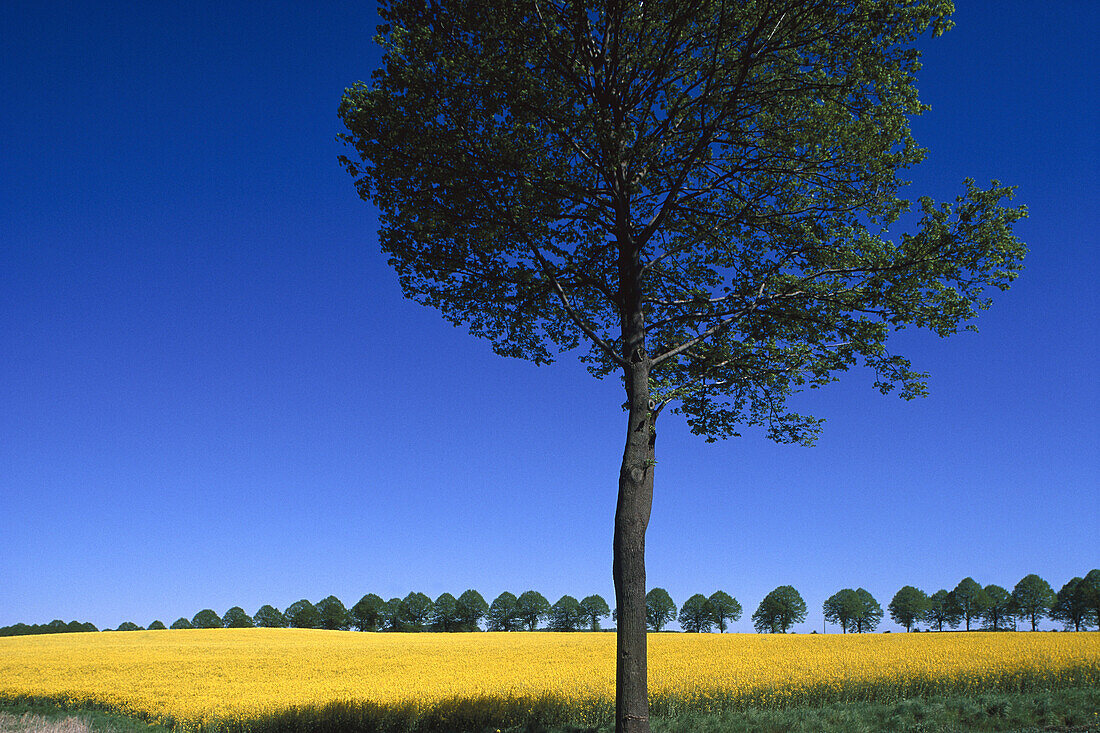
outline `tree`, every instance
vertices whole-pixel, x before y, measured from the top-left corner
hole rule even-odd
[[[166,630],[165,625],[159,620],[154,620],[148,627],[149,630]]]
[[[314,605],[306,599],[301,599],[287,608],[285,612],[285,616],[290,627],[297,628],[315,629],[320,628],[321,620],[320,615]]]
[[[645,595],[646,615],[647,627],[658,632],[668,623],[677,617],[677,607],[668,593],[662,588],[654,588]],[[618,606],[615,611],[617,628],[621,623]]]
[[[949,591],[941,589],[929,597],[928,608],[924,618],[930,627],[934,627],[939,631],[943,631],[943,627],[946,623],[950,628],[957,628],[961,618],[954,604]]]
[[[193,624],[187,619],[182,617],[173,622],[169,629],[190,629],[194,628]]]
[[[920,621],[925,619],[929,604],[929,598],[924,592],[917,588],[908,585],[901,588],[894,596],[888,606],[889,615],[893,621],[905,627],[907,632],[911,631],[913,625]]]
[[[438,597],[433,604],[432,612],[429,619],[432,629],[437,631],[450,632],[458,631],[460,627],[459,609],[457,600],[449,593],[445,592]]]
[[[404,630],[404,624],[402,616],[402,598],[395,597],[386,601],[383,619],[383,628],[387,631],[395,632]]]
[[[1085,596],[1081,587],[1084,578],[1076,577],[1066,583],[1056,594],[1055,602],[1050,613],[1052,619],[1063,622],[1067,629],[1071,627],[1076,631],[1080,631],[1082,626],[1088,627],[1089,609],[1085,602]]]
[[[867,590],[858,587],[855,592],[857,603],[857,610],[853,619],[856,625],[855,629],[857,633],[872,632],[876,629],[883,616],[883,611],[880,605]]]
[[[521,594],[517,600],[516,612],[520,620],[527,626],[529,631],[534,631],[540,621],[548,616],[550,609],[550,605],[546,598],[536,591],[530,590]]]
[[[381,597],[372,593],[367,593],[348,611],[353,626],[360,631],[377,631],[382,626],[385,613],[385,603]]]
[[[255,626],[254,621],[240,606],[230,608],[225,614],[222,620],[222,625],[226,628],[249,628]]]
[[[564,595],[549,609],[549,625],[551,630],[558,631],[576,631],[578,626],[583,622],[585,614],[579,602],[572,596]]]
[[[699,594],[695,594],[687,599],[680,608],[678,620],[684,631],[698,633],[710,631],[713,624],[713,611],[706,596]]]
[[[347,630],[350,626],[349,614],[343,603],[335,595],[330,595],[317,603],[315,607],[319,617],[319,627],[328,630]]]
[[[265,604],[258,609],[253,619],[256,626],[267,628],[287,628],[288,622],[283,613],[271,605]]]
[[[708,600],[712,613],[712,619],[721,632],[725,632],[727,627],[726,620],[735,621],[739,620],[742,614],[742,608],[738,601],[724,592],[719,590],[712,594]]]
[[[1079,592],[1081,596],[1081,604],[1086,608],[1085,621],[1086,625],[1097,626],[1100,630],[1100,569],[1093,569],[1086,574],[1079,585]]]
[[[860,602],[853,589],[847,588],[839,591],[827,599],[823,604],[824,619],[828,622],[841,625],[843,633],[847,633],[850,627],[854,630],[855,626],[854,619],[859,610]]]
[[[884,233],[906,207],[897,173],[925,157],[910,135],[908,118],[924,110],[913,87],[919,58],[915,39],[929,28],[936,36],[950,27],[948,0],[874,0],[834,3],[793,0],[699,3],[681,2],[508,3],[491,8],[473,0],[390,0],[380,5],[382,62],[371,81],[346,89],[339,110],[357,161],[341,157],[363,197],[379,207],[380,240],[408,298],[439,308],[444,317],[486,339],[503,355],[545,363],[584,340],[594,375],[621,374],[626,391],[628,431],[618,479],[612,566],[617,608],[616,730],[648,730],[644,542],[652,501],[657,417],[671,403],[706,440],[737,435],[741,425],[763,426],[776,441],[811,445],[821,421],[787,410],[787,397],[804,387],[824,385],[856,363],[877,373],[876,387],[909,398],[924,394],[924,376],[885,346],[889,332],[909,324],[949,336],[989,304],[988,287],[1006,288],[1017,275],[1025,249],[1010,230],[1025,211],[1000,206],[1013,190],[995,183],[986,191],[969,182],[953,206],[922,199],[918,233],[888,240]]]
[[[790,627],[805,620],[807,613],[806,604],[796,589],[788,585],[784,585],[773,590],[763,599],[752,617],[755,629],[762,633],[786,633]]]
[[[204,609],[196,614],[191,621],[192,627],[198,629],[208,629],[221,628],[223,624],[221,618],[211,609]]]
[[[489,606],[480,593],[472,589],[467,589],[458,599],[458,612],[462,631],[479,631],[479,622],[488,614]]]
[[[519,628],[520,622],[518,615],[517,602],[516,596],[509,592],[505,591],[496,598],[488,609],[487,616],[488,627],[490,631],[514,631]]]
[[[1032,632],[1037,629],[1038,620],[1046,616],[1055,602],[1055,593],[1047,582],[1035,574],[1028,574],[1017,583],[1012,592],[1012,601],[1014,610],[1020,617],[1030,620]]]
[[[1002,630],[1007,630],[1010,623],[1014,623],[1015,612],[1011,594],[1004,588],[994,584],[989,584],[983,590],[983,600],[980,610],[980,614],[983,621],[984,627],[995,631]]]
[[[406,631],[423,631],[426,627],[433,611],[433,605],[431,599],[425,594],[417,592],[410,592],[401,602],[400,611],[402,626]]]
[[[600,628],[600,619],[610,616],[610,609],[605,599],[598,595],[590,595],[579,602],[584,615],[584,619],[590,626],[590,631],[598,631]]]
[[[134,622],[127,621],[120,624],[117,630],[120,631],[136,631],[143,629]]]
[[[958,612],[960,617],[965,621],[966,630],[970,631],[970,622],[972,618],[980,617],[982,609],[987,601],[982,587],[971,578],[967,577],[962,580],[951,593],[951,600]]]

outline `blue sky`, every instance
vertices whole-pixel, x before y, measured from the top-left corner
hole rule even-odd
[[[0,625],[76,619],[104,627],[189,617],[202,608],[279,606],[335,594],[349,605],[369,591],[388,597],[476,588],[487,598],[536,588],[549,599],[598,593],[611,601],[611,528],[625,425],[619,381],[592,379],[572,353],[546,367],[504,358],[433,311],[405,300],[377,245],[375,214],[337,163],[340,95],[376,67],[374,4],[111,3],[5,4],[0,11],[0,531]],[[802,631],[822,628],[821,603],[839,588],[864,586],[885,606],[901,585],[949,589],[965,576],[1011,588],[1025,573],[1038,573],[1056,587],[1100,564],[1100,443],[1097,426],[1098,194],[1096,4],[960,2],[954,31],[927,42],[918,87],[932,110],[913,122],[914,136],[931,154],[911,177],[911,194],[953,200],[966,176],[1014,184],[1031,214],[1016,230],[1031,249],[1021,278],[978,321],[980,332],[944,338],[904,331],[893,343],[931,376],[929,397],[909,403],[876,393],[871,375],[857,371],[793,404],[828,421],[816,448],[773,445],[758,430],[714,445],[692,436],[677,416],[663,417],[647,556],[649,584],[666,588],[678,604],[696,592],[728,591],[745,606],[740,632],[763,596],[776,585],[794,584],[811,609]]]

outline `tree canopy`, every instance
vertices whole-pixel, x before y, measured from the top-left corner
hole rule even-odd
[[[786,633],[795,623],[799,623],[805,620],[807,613],[807,607],[803,599],[796,589],[788,585],[778,587],[766,595],[752,616],[754,627],[758,632],[779,633]]]
[[[472,0],[383,0],[378,38],[385,55],[370,81],[346,88],[339,110],[351,155],[340,158],[363,197],[379,208],[379,240],[407,297],[433,307],[505,355],[545,363],[579,345],[593,375],[623,378],[629,427],[619,477],[612,561],[617,617],[616,730],[647,730],[644,539],[652,503],[656,419],[667,406],[684,416],[691,431],[713,441],[757,425],[778,442],[813,444],[822,420],[787,408],[788,398],[802,388],[823,386],[854,365],[869,367],[878,390],[912,398],[925,392],[925,375],[887,345],[889,333],[908,324],[949,336],[990,305],[989,289],[1006,289],[1017,275],[1026,249],[1011,231],[1025,210],[1001,205],[1013,190],[994,181],[984,189],[968,179],[952,204],[921,197],[915,233],[889,237],[888,230],[908,207],[898,172],[921,161],[925,153],[910,136],[909,117],[923,112],[914,84],[919,64],[916,38],[949,29],[950,0],[820,0],[519,2],[490,5]]]
[[[929,598],[924,592],[917,588],[907,585],[900,589],[894,596],[888,606],[890,617],[897,623],[905,627],[907,632],[911,631],[914,624],[925,619],[929,604]]]
[[[664,588],[654,588],[645,595],[647,625],[654,631],[661,631],[664,626],[677,618],[677,608],[671,597]]]
[[[1032,631],[1036,631],[1038,621],[1049,613],[1055,601],[1055,594],[1049,583],[1037,575],[1029,574],[1023,578],[1017,583],[1012,592],[1012,599],[1015,610],[1020,616],[1030,621]]]

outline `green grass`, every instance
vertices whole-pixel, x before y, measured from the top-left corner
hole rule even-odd
[[[962,733],[992,731],[1007,733],[1100,732],[1100,690],[1094,686],[1041,691],[926,697],[887,703],[854,702],[781,709],[753,709],[715,713],[685,713],[652,719],[652,733]],[[584,727],[561,722],[562,711],[550,707],[543,709],[488,710],[456,704],[425,715],[408,709],[385,709],[370,705],[345,703],[291,710],[259,719],[246,721],[222,721],[206,728],[201,733],[497,733],[588,733],[610,733],[614,729],[609,718],[596,726]],[[170,729],[102,711],[76,710],[96,733],[170,733]],[[0,703],[0,711],[18,715],[30,711],[44,717],[62,718],[75,713],[40,702],[28,701],[21,703]]]

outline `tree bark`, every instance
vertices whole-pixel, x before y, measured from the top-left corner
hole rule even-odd
[[[639,243],[632,236],[629,207],[624,196],[616,211],[622,350],[628,409],[628,428],[619,479],[613,543],[613,574],[618,612],[616,668],[616,733],[649,733],[647,678],[646,578],[644,557],[645,539],[652,503],[656,411],[652,410],[649,381],[651,365],[646,349]]]
[[[649,365],[643,349],[639,350],[627,373],[629,405],[628,432],[620,474],[613,547],[613,573],[617,604],[616,733],[648,733],[650,729],[648,716],[647,667],[646,582],[644,556],[646,530],[651,512],[655,436],[652,413],[649,403]]]

